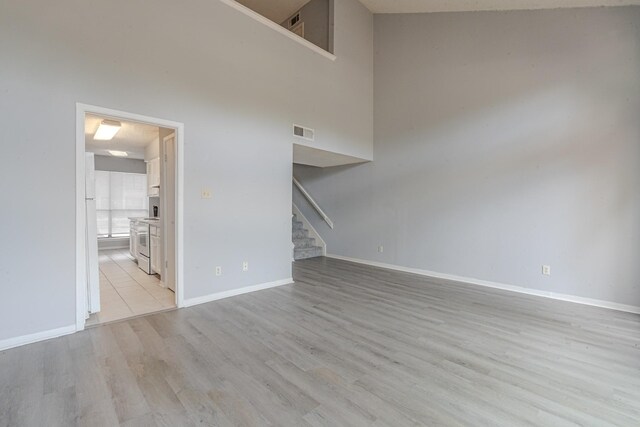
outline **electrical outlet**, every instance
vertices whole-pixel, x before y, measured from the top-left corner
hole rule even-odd
[[[383,253],[384,249],[385,248],[381,245],[379,246],[378,247],[378,251],[379,253]]]
[[[217,276],[221,276],[222,274],[222,267],[218,266],[215,269],[215,275]]]
[[[212,197],[211,190],[206,188],[201,190],[201,198],[204,199],[209,199]]]
[[[550,265],[542,265],[542,274],[545,275],[550,276],[551,274],[551,269]]]
[[[249,270],[249,265],[248,261],[244,261],[243,263],[242,270],[245,272]]]

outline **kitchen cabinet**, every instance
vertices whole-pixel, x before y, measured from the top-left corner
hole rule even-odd
[[[129,242],[130,246],[129,247],[131,256],[135,259],[139,258],[138,257],[137,242],[137,234],[136,221],[131,220],[133,221],[130,221],[130,237]]]
[[[161,274],[161,269],[162,265],[161,258],[161,251],[160,228],[151,224],[150,229],[150,259],[151,267],[152,271],[158,274]]]
[[[159,196],[160,178],[160,160],[158,157],[147,162],[147,195],[150,197]]]

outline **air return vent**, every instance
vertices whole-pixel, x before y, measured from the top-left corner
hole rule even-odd
[[[300,20],[300,14],[298,13],[289,19],[289,28],[291,28],[295,26]]]
[[[314,130],[309,128],[307,128],[297,125],[293,124],[293,135],[307,140],[312,141],[314,140]]]

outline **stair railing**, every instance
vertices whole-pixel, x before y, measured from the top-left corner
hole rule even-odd
[[[333,223],[326,213],[324,212],[312,197],[295,177],[293,177],[293,183],[300,191],[311,205],[323,219],[332,230],[334,227]]]

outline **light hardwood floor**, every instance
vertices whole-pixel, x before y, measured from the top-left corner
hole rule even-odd
[[[160,313],[93,328],[84,332],[0,353],[0,425],[23,426],[103,426],[260,425],[297,426],[313,425],[348,426],[461,425],[640,426],[640,316],[631,314],[444,281],[323,258],[294,262],[295,284],[226,299],[186,309]]]

